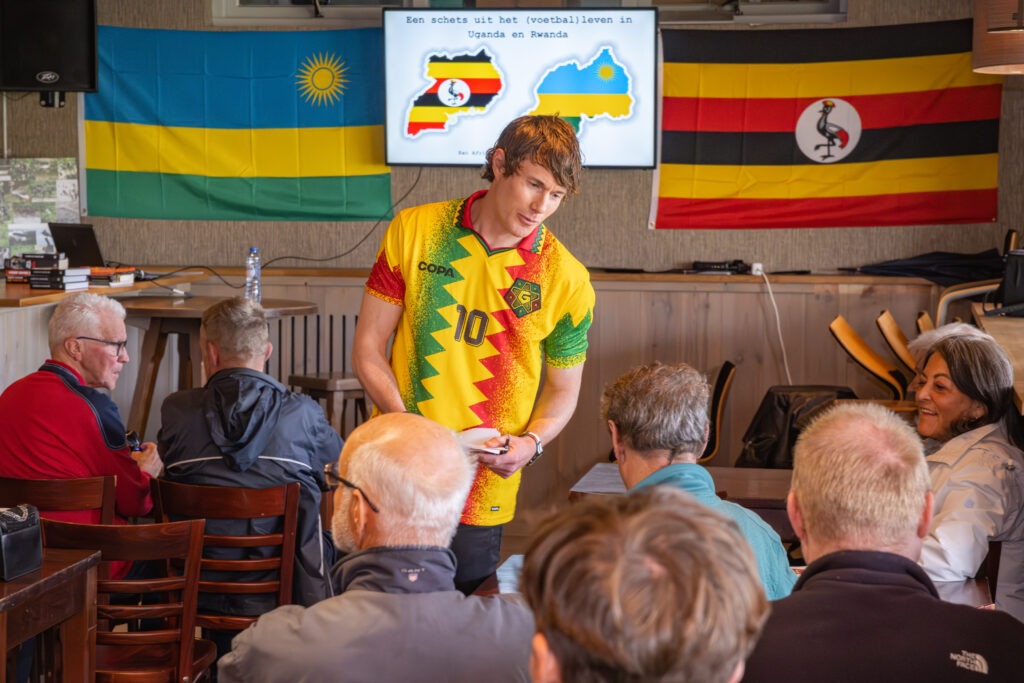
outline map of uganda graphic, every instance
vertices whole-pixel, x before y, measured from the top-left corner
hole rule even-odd
[[[505,79],[494,58],[485,47],[475,53],[447,54],[430,54],[424,65],[424,73],[430,84],[414,97],[409,108],[405,126],[406,137],[414,138],[426,132],[446,132],[457,123],[460,117],[486,115],[496,99],[502,95],[506,87]],[[524,114],[557,114],[571,123],[578,134],[585,121],[598,118],[627,119],[632,115],[634,100],[631,90],[632,80],[628,71],[616,58],[611,47],[602,47],[594,58],[584,64],[574,60],[560,62],[549,68],[532,87],[532,105]]]

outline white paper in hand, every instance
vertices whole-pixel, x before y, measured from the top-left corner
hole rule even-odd
[[[504,447],[486,447],[482,445],[494,437],[500,436],[498,429],[479,427],[465,430],[456,434],[458,440],[464,449],[470,451],[485,452],[493,454],[502,454],[508,450]]]

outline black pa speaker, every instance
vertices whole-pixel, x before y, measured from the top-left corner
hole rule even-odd
[[[96,91],[96,0],[0,0],[0,90],[64,92]]]

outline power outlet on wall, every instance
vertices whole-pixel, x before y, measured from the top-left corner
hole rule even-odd
[[[751,275],[758,276],[762,276],[764,273],[764,268],[762,263],[758,262],[754,262],[751,266]]]

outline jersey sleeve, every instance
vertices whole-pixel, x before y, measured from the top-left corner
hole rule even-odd
[[[586,279],[572,293],[565,307],[565,313],[557,322],[554,330],[543,342],[546,364],[558,368],[570,368],[581,364],[585,361],[588,344],[588,334],[593,318],[593,311],[595,303],[595,295],[592,285]]]
[[[366,292],[394,305],[403,306],[405,290],[405,282],[401,268],[403,249],[403,237],[402,218],[400,213],[390,224],[383,240],[370,274],[366,284]]]

